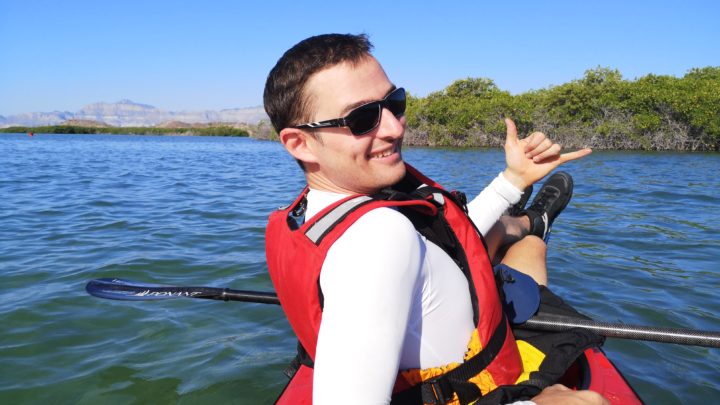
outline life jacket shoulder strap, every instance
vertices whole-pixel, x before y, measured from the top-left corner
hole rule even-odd
[[[314,244],[319,245],[323,237],[329,233],[334,227],[342,221],[352,212],[373,201],[372,197],[365,195],[360,195],[346,200],[333,209],[316,219],[305,229],[305,234]]]
[[[325,237],[339,224],[343,222],[346,218],[358,210],[363,209],[368,211],[372,208],[401,206],[414,207],[428,213],[435,214],[437,210],[430,202],[418,199],[411,198],[399,200],[390,200],[379,194],[374,196],[366,195],[359,195],[353,196],[341,201],[331,209],[321,211],[306,224],[304,231],[305,236],[316,245],[320,245]]]

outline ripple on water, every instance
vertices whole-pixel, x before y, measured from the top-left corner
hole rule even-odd
[[[83,287],[89,279],[112,276],[152,283],[216,286],[255,290],[272,290],[264,261],[264,230],[269,212],[290,202],[305,183],[295,163],[277,143],[231,138],[108,136],[10,136],[0,136],[0,154],[4,160],[0,191],[0,313],[4,326],[0,347],[4,367],[13,371],[0,378],[0,403],[56,403],[81,404],[271,402],[286,382],[281,372],[294,355],[296,342],[278,306],[180,299],[151,302],[120,302],[87,297]],[[549,246],[548,262],[552,288],[581,311],[599,320],[720,331],[717,260],[720,255],[719,154],[596,153],[566,167],[575,179],[574,199],[556,223]],[[720,350],[631,341],[609,340],[605,349],[648,403],[712,403],[719,396]],[[442,183],[474,195],[503,168],[501,151],[409,149],[405,155],[414,165]]]

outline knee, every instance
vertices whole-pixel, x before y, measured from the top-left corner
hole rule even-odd
[[[547,250],[547,246],[545,242],[539,237],[534,235],[526,235],[522,240],[518,242],[522,244],[524,249],[531,249],[537,251],[542,251],[544,254]]]
[[[541,238],[532,235],[528,235],[510,246],[505,257],[523,257],[526,261],[531,259],[544,260],[547,253],[547,247],[545,243]]]

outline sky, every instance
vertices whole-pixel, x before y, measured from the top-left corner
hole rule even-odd
[[[491,78],[500,88],[515,94],[565,83],[582,77],[586,70],[600,66],[618,69],[627,80],[650,74],[682,76],[693,67],[720,66],[720,2],[713,0],[598,1],[586,0],[564,1],[391,1],[379,2],[238,0],[164,1],[0,0],[0,116],[29,112],[76,111],[90,103],[129,100],[172,111],[216,110],[262,106],[262,92],[267,73],[286,49],[308,36],[331,32],[368,34],[375,47],[374,53],[393,82],[419,97],[443,89],[456,80],[471,77]]]

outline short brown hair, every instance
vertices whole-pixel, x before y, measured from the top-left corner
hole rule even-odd
[[[311,114],[308,97],[304,92],[305,85],[311,76],[317,72],[344,62],[356,63],[369,56],[372,45],[365,34],[356,35],[348,34],[325,34],[307,38],[286,51],[269,73],[264,90],[264,106],[273,126],[278,133],[283,129],[311,120]]]

